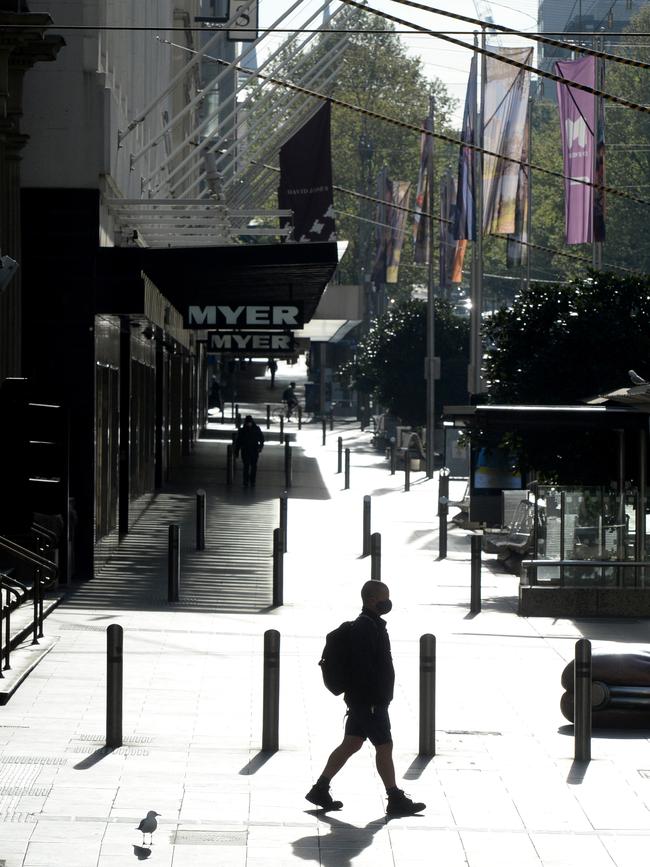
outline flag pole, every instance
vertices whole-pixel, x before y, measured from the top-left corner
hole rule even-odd
[[[480,107],[474,104],[474,144],[480,149],[474,151],[475,169],[475,201],[476,205],[475,240],[472,246],[471,312],[470,323],[470,363],[468,381],[468,390],[470,394],[477,395],[482,391],[481,378],[482,345],[481,338],[482,293],[483,273],[483,156],[482,152],[483,142],[483,124],[486,66],[484,53],[481,57]],[[485,28],[482,29],[481,48],[485,48]],[[478,35],[474,35],[474,48],[478,48]]]
[[[427,320],[426,395],[426,476],[433,479],[435,459],[435,384],[437,369],[435,354],[435,297],[434,274],[434,140],[431,136],[428,149],[427,168],[428,181],[427,190],[427,208],[429,215],[428,252]],[[434,131],[435,97],[431,94],[429,100],[429,112],[428,123],[432,132]]]
[[[591,190],[592,208],[591,218],[592,224],[592,268],[599,271],[602,267],[602,243],[596,238],[597,232],[596,212],[597,200],[600,207],[600,198],[604,193],[592,186]],[[598,174],[599,156],[599,143],[602,132],[600,127],[601,121],[600,111],[602,98],[594,94],[594,101],[593,158],[592,178],[595,183],[603,183]],[[600,57],[594,60],[594,88],[603,90],[603,61]],[[592,37],[592,48],[602,51],[603,47],[602,36]]]
[[[526,240],[529,244],[532,240],[532,172],[531,168],[532,156],[532,148],[533,98],[532,87],[528,102],[528,117],[527,121],[528,127],[527,131],[528,141],[528,164],[526,168],[527,174],[527,200],[526,223]],[[531,279],[531,272],[532,266],[531,259],[532,247],[524,248],[526,257],[526,289],[530,291]]]

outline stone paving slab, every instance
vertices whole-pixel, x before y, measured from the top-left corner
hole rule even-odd
[[[289,501],[289,551],[285,558],[285,606],[260,613],[259,600],[239,605],[226,580],[238,557],[220,566],[219,550],[202,558],[187,545],[184,562],[188,583],[212,580],[202,605],[170,608],[152,596],[164,583],[156,522],[145,520],[100,577],[80,590],[49,617],[45,628],[58,642],[0,713],[0,858],[10,867],[127,865],[138,859],[172,867],[214,864],[242,867],[293,865],[400,867],[435,863],[449,867],[619,865],[645,864],[650,836],[650,745],[647,736],[596,735],[588,768],[574,765],[571,729],[559,713],[559,676],[579,637],[621,641],[647,641],[647,620],[608,622],[517,618],[517,579],[484,564],[482,614],[469,618],[469,546],[467,530],[450,530],[448,560],[437,562],[436,484],[417,476],[408,494],[354,426],[340,426],[322,447],[319,427],[301,431],[295,453],[296,484]],[[323,690],[317,664],[325,632],[357,611],[359,586],[369,575],[369,561],[360,557],[362,496],[372,493],[373,529],[382,533],[383,571],[395,604],[389,622],[398,680],[392,713],[397,771],[406,790],[429,805],[422,816],[386,821],[384,796],[370,747],[364,747],[333,782],[344,809],[331,815],[312,809],[303,797],[343,730],[343,703]],[[270,456],[255,495],[245,502],[240,491],[224,492],[213,455],[223,444],[211,442],[196,451],[184,483],[159,494],[158,515],[175,515],[191,533],[194,489],[201,480],[213,503],[214,528],[230,526],[233,541],[272,530],[281,478]],[[104,750],[106,627],[114,621],[125,628],[124,747]],[[280,752],[260,754],[263,632],[271,627],[281,630]],[[437,756],[417,758],[419,636],[427,631],[437,636]],[[350,491],[336,474],[336,436],[355,449]],[[150,808],[161,814],[151,847],[135,828]],[[257,565],[268,583],[270,563]]]

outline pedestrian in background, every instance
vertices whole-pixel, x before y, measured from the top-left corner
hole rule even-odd
[[[267,363],[267,366],[270,372],[271,380],[270,388],[273,389],[275,384],[275,378],[278,366],[276,361],[274,358],[270,358]]]
[[[254,421],[252,415],[247,415],[242,426],[238,431],[234,441],[234,453],[235,459],[241,455],[243,466],[243,487],[255,487],[258,457],[264,446],[264,437],[260,427]]]
[[[361,588],[362,612],[351,625],[348,641],[344,699],[347,706],[347,717],[343,740],[331,754],[321,775],[306,796],[308,801],[325,809],[341,809],[342,802],[333,800],[329,790],[330,781],[342,768],[351,756],[361,748],[367,738],[376,750],[376,767],[386,789],[388,801],[386,811],[388,815],[413,815],[425,809],[426,804],[414,802],[397,786],[393,758],[393,745],[388,707],[393,697],[395,675],[386,623],[380,616],[389,613],[392,607],[387,584],[371,579]]]

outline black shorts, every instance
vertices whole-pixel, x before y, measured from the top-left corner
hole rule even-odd
[[[363,706],[355,705],[349,706],[345,728],[345,735],[367,738],[375,747],[392,742],[390,721],[387,706]]]

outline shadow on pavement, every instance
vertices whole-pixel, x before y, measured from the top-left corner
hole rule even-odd
[[[330,826],[330,832],[326,835],[317,834],[301,838],[292,842],[294,855],[304,860],[311,860],[324,867],[351,867],[355,859],[366,849],[372,845],[374,835],[388,824],[384,815],[361,828],[340,820],[320,810],[306,810],[307,813],[317,817],[319,821]]]
[[[405,773],[404,775],[404,779],[412,780],[419,779],[424,771],[433,759],[433,756],[416,756]]]
[[[275,755],[277,751],[259,751],[239,772],[240,775],[253,775],[260,769]]]

